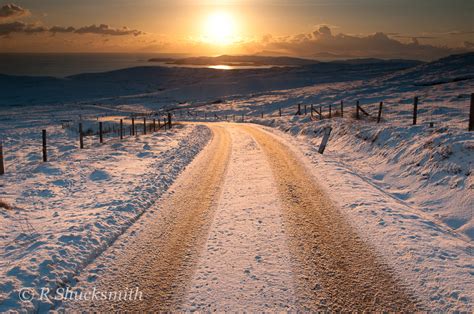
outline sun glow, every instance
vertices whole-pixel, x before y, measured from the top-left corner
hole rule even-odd
[[[206,19],[204,25],[203,35],[204,41],[214,44],[221,45],[228,45],[233,43],[237,41],[237,25],[234,16],[229,13],[220,11],[210,14]]]

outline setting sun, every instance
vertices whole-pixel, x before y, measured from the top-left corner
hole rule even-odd
[[[215,12],[207,16],[204,24],[204,28],[203,33],[204,41],[214,44],[223,45],[227,45],[236,42],[237,38],[237,27],[235,19],[233,15],[229,13],[220,11],[219,12]]]

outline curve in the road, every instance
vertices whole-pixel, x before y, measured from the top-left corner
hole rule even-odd
[[[88,310],[172,311],[183,308],[187,301],[207,303],[199,291],[207,291],[210,300],[217,300],[213,310],[219,310],[217,301],[225,300],[226,310],[230,310],[229,304],[237,304],[239,309],[271,310],[272,304],[280,310],[310,310],[411,311],[419,309],[416,300],[400,282],[392,271],[378,257],[374,250],[361,239],[321,189],[304,164],[303,160],[290,150],[281,140],[256,126],[236,124],[208,124],[213,133],[212,141],[177,180],[159,207],[153,220],[146,220],[146,227],[133,237],[126,237],[114,260],[99,257],[95,264],[106,264],[107,270],[100,275],[98,280],[88,285],[103,290],[111,290],[118,287],[139,287],[145,296],[142,301],[75,303],[65,308]],[[271,251],[278,252],[281,245],[288,253],[275,253],[262,262],[259,251],[271,244],[271,238],[276,239]],[[233,303],[222,294],[233,289],[247,293]],[[246,198],[253,190],[258,191],[263,199],[252,198],[253,206],[246,208]],[[242,173],[232,164],[237,162],[255,166],[255,171],[248,169]],[[217,281],[207,286],[205,281],[194,279],[211,270],[214,274],[205,278]],[[249,248],[239,247],[236,254],[232,253],[233,243],[242,244],[246,235]],[[245,261],[232,261],[233,256],[252,259],[254,263],[245,269]],[[267,268],[289,259],[278,271]],[[206,250],[213,249],[225,241],[221,251],[208,252],[206,260]],[[273,229],[258,225],[265,223],[283,225]],[[247,136],[240,143],[233,146],[232,141],[239,136]],[[259,240],[263,233],[268,243],[263,245]],[[230,220],[226,222],[212,223],[216,218]],[[257,283],[246,278],[253,276],[262,281]],[[232,219],[239,219],[238,225],[232,226]],[[248,148],[248,154],[237,151]],[[193,291],[191,285],[196,283],[198,288]],[[282,291],[293,294],[287,298]],[[277,202],[270,200],[272,192]],[[238,210],[248,211],[248,217]],[[251,181],[240,184],[247,178]],[[285,291],[287,282],[291,286]],[[234,235],[239,239],[229,239]],[[273,282],[273,287],[265,286]]]

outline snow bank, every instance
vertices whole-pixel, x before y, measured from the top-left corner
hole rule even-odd
[[[2,122],[7,160],[6,175],[0,177],[1,197],[13,205],[13,210],[0,210],[0,257],[0,311],[21,308],[34,311],[42,306],[37,301],[22,303],[18,297],[18,290],[22,287],[53,287],[67,283],[74,283],[74,276],[104,250],[167,190],[178,175],[210,139],[210,131],[204,126],[180,126],[166,132],[162,131],[144,136],[129,138],[122,141],[106,138],[106,145],[99,145],[96,139],[89,138],[86,143],[87,149],[77,150],[77,139],[68,136],[67,132],[44,118],[52,115],[50,110],[43,118],[37,116],[33,117],[48,125],[50,159],[49,163],[41,163],[40,136],[35,122],[28,120],[19,124],[17,120],[9,124],[5,118]],[[16,129],[11,128],[12,124],[18,125]]]

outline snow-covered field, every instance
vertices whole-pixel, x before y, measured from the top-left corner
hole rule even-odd
[[[60,120],[81,116],[96,125],[95,117],[105,112],[120,116],[124,112],[150,111],[177,106],[200,116],[184,118],[201,121],[204,115],[239,119],[244,113],[246,121],[266,125],[268,129],[299,148],[312,163],[312,171],[354,226],[416,291],[433,310],[473,310],[474,255],[474,182],[472,176],[474,165],[474,132],[467,132],[470,96],[474,89],[474,53],[447,58],[389,74],[372,70],[362,75],[349,71],[340,75],[325,71],[320,78],[316,72],[292,70],[290,80],[285,83],[285,73],[264,72],[260,76],[252,71],[243,82],[229,74],[208,77],[199,71],[199,77],[186,77],[187,84],[181,89],[170,85],[168,89],[157,91],[159,84],[137,82],[129,89],[141,94],[86,101],[79,105],[36,107],[9,106],[0,109],[0,129],[6,156],[6,175],[0,177],[0,197],[14,206],[13,210],[0,209],[0,310],[21,307],[15,290],[23,286],[36,287],[66,283],[140,216],[167,188],[211,137],[206,127],[186,125],[172,130],[120,141],[108,139],[106,145],[100,146],[95,138],[87,138],[85,150],[78,150],[74,130],[61,128]],[[298,104],[322,106],[325,117],[322,121],[309,115],[294,116]],[[50,162],[41,164],[41,129],[46,126],[49,135]],[[323,131],[328,126],[333,128],[325,155],[316,154]],[[356,100],[372,116],[354,120]],[[419,96],[418,125],[412,125],[413,96]],[[375,118],[380,100],[384,102],[381,124],[377,124]],[[89,90],[91,97],[108,96],[115,87],[107,89],[107,96]],[[340,100],[344,100],[344,118],[340,117]],[[328,107],[331,103],[334,117],[328,119]],[[16,94],[7,101],[26,100]],[[61,96],[54,94],[55,103]],[[119,85],[126,83],[118,77]],[[279,118],[280,107],[284,116]]]
[[[62,129],[55,118],[73,117],[82,110],[72,108],[62,112],[54,111],[55,119],[51,120],[51,112],[34,112],[23,117],[2,112],[2,130],[6,160],[6,174],[0,178],[1,198],[12,206],[12,210],[0,209],[0,311],[21,307],[31,309],[38,308],[39,304],[23,303],[18,299],[18,289],[27,288],[53,287],[73,283],[73,276],[104,250],[154,203],[209,140],[211,132],[203,126],[176,126],[170,131],[161,130],[153,134],[128,137],[122,141],[107,137],[104,145],[99,145],[97,137],[85,139],[85,150],[79,150],[77,136],[68,129]],[[49,140],[49,162],[41,163],[41,129],[44,125],[51,136]],[[88,110],[90,116],[98,111]]]

